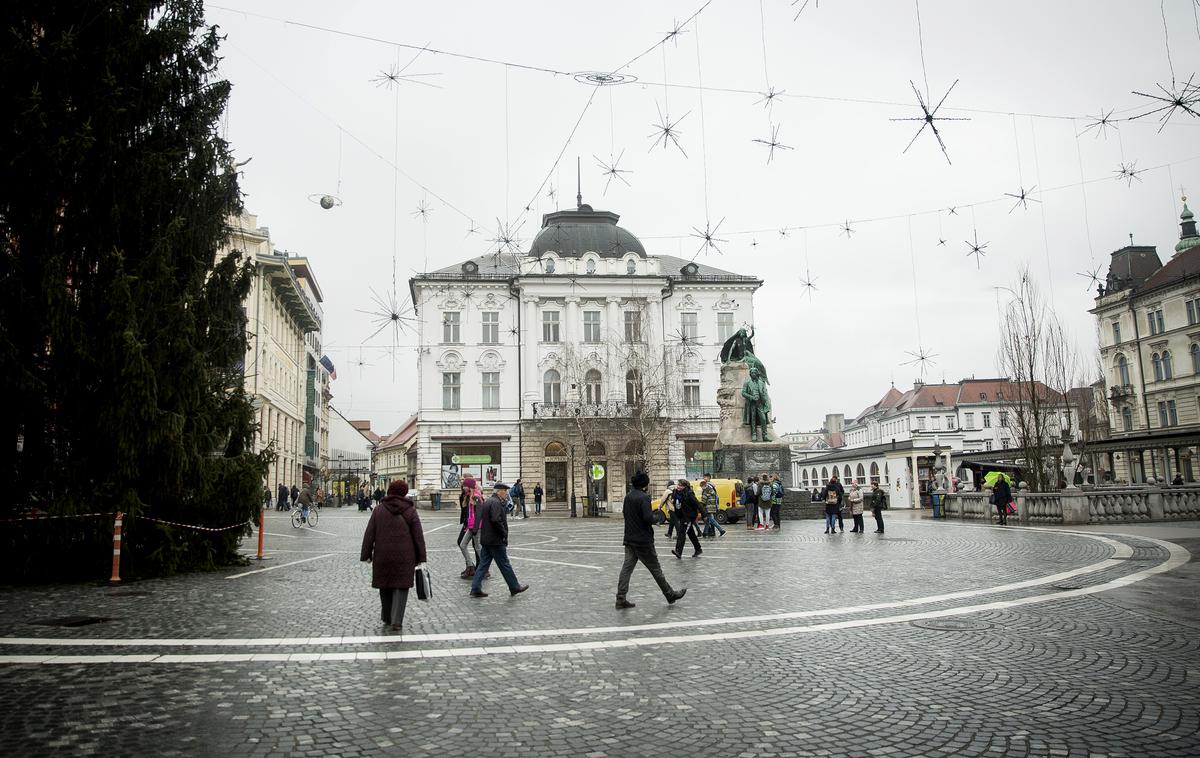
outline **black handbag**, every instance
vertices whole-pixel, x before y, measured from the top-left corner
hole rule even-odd
[[[414,582],[418,600],[429,601],[433,595],[432,583],[430,573],[427,564],[421,564],[415,568]]]

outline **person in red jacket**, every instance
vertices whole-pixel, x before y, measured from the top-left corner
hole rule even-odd
[[[372,586],[380,592],[382,622],[396,631],[401,630],[407,602],[408,592],[414,585],[415,567],[427,561],[426,546],[421,523],[412,499],[407,496],[408,488],[407,482],[399,480],[390,484],[386,495],[372,514],[364,533],[360,560],[372,563]]]

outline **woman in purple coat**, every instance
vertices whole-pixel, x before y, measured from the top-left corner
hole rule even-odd
[[[409,486],[403,480],[390,483],[386,495],[372,514],[365,530],[360,560],[372,563],[372,586],[380,591],[382,621],[396,631],[401,630],[409,590],[414,584],[415,567],[427,561],[426,546],[420,521],[413,501],[407,495]]]

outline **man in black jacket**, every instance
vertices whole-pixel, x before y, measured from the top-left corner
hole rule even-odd
[[[512,596],[526,591],[530,586],[519,583],[507,555],[508,528],[507,513],[508,485],[498,481],[494,486],[494,492],[484,503],[476,517],[480,527],[480,559],[472,583],[470,598],[484,598],[488,595],[482,591],[482,582],[494,560],[505,580]]]
[[[696,497],[688,480],[684,479],[678,479],[676,486],[680,496],[678,512],[678,531],[676,537],[676,547],[672,552],[677,559],[681,559],[686,537],[690,539],[694,548],[693,557],[700,557],[702,550],[695,531],[696,519],[701,510],[700,504]]]
[[[633,476],[631,483],[633,487],[626,496],[623,503],[625,557],[619,577],[615,606],[617,610],[636,607],[634,603],[626,600],[631,574],[638,561],[642,562],[651,573],[668,602],[672,604],[686,594],[686,588],[676,592],[665,578],[654,547],[653,526],[654,521],[650,498],[646,491],[649,481],[647,474],[640,472]]]
[[[1005,476],[1002,473],[998,478],[993,488],[992,501],[996,505],[1000,525],[1007,525],[1007,508],[1012,499],[1011,489]]]

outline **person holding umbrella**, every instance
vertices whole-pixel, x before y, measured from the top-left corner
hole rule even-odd
[[[1000,472],[990,472],[985,479],[985,485],[988,479],[992,478],[992,491],[991,502],[995,504],[997,511],[1000,525],[1006,525],[1009,505],[1012,501],[1011,487],[1006,476]]]

